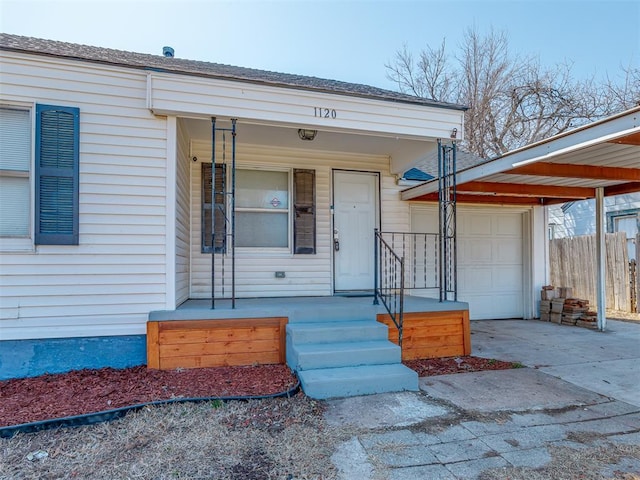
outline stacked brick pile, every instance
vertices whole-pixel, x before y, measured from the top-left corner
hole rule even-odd
[[[597,315],[593,312],[589,310],[589,301],[572,297],[572,289],[568,287],[562,287],[556,288],[552,286],[544,286],[541,291],[540,312],[540,320],[552,322],[567,325],[575,325],[587,328],[597,329]]]
[[[580,317],[581,318],[576,321],[576,325],[581,327],[593,329],[597,329],[597,313],[593,311],[588,311]]]
[[[564,300],[561,323],[567,325],[576,325],[577,320],[578,320],[588,311],[588,307],[589,303],[588,300],[583,300],[575,298],[568,298]]]

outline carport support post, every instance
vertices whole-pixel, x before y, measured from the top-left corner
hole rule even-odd
[[[605,269],[606,257],[604,223],[604,188],[598,187],[595,192],[595,200],[596,204],[595,208],[596,218],[596,245],[597,267],[597,317],[598,329],[605,332],[606,324],[606,273]]]

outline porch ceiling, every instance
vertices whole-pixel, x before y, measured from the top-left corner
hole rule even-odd
[[[301,149],[319,152],[338,152],[389,157],[394,165],[402,165],[401,170],[393,173],[402,173],[428,156],[436,147],[436,140],[406,138],[376,134],[370,135],[348,131],[336,131],[318,130],[316,138],[312,141],[302,141],[298,135],[298,128],[312,128],[305,126],[267,125],[252,123],[238,122],[236,140],[239,148],[244,144],[267,146],[274,146],[293,149]],[[208,120],[187,118],[182,120],[190,139],[205,143],[211,141],[211,124]],[[222,121],[219,126],[227,128]]]
[[[595,197],[596,188],[603,187],[605,196],[640,192],[640,106],[618,115],[526,147],[508,153],[500,157],[460,171],[457,175],[457,201],[461,203],[530,205],[547,205]],[[438,184],[437,179],[401,192],[403,200],[426,201],[438,201]]]

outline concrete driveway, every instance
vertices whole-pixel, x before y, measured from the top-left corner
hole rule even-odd
[[[472,355],[508,361],[516,361],[583,388],[640,407],[640,323],[607,320],[607,331],[603,332],[545,322],[517,320],[472,321]]]

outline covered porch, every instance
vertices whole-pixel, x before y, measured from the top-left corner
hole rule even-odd
[[[276,82],[256,79],[204,79],[152,73],[149,78],[149,108],[153,114],[167,116],[167,195],[166,308],[150,312],[147,324],[148,365],[152,368],[201,367],[285,362],[297,372],[307,393],[321,398],[417,388],[417,377],[400,363],[407,355],[440,356],[470,352],[467,305],[455,302],[445,307],[436,300],[405,298],[389,286],[388,295],[393,302],[403,300],[404,327],[392,318],[394,311],[373,304],[373,297],[361,297],[376,286],[375,232],[409,232],[409,205],[399,197],[401,175],[436,149],[440,138],[461,139],[464,107],[439,103],[377,90],[364,92],[348,84],[298,85],[299,78]]]
[[[171,311],[188,300],[203,299],[330,296],[342,292],[370,290],[373,285],[373,231],[409,231],[409,205],[398,197],[402,187],[398,182],[404,172],[436,150],[438,138],[462,138],[464,108],[382,90],[337,82],[241,69],[223,75],[197,76],[163,72],[152,72],[148,78],[148,107],[153,114],[167,118],[166,309]]]

